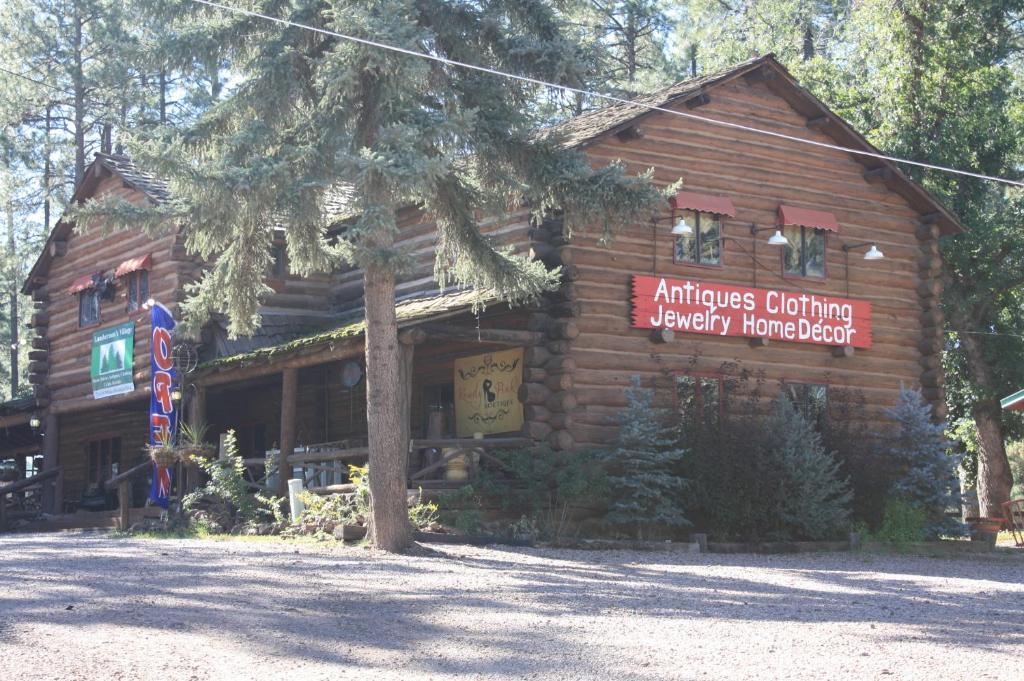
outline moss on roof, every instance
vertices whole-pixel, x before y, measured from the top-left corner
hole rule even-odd
[[[300,337],[287,342],[209,361],[200,365],[196,370],[201,373],[260,362],[268,363],[293,354],[303,349],[354,339],[363,335],[365,331],[365,318],[361,316],[335,328]],[[431,318],[488,304],[497,300],[492,293],[466,290],[397,302],[395,308],[399,324],[415,321],[425,321]]]

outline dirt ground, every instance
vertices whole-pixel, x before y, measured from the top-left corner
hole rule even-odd
[[[85,533],[58,535],[9,535],[0,537],[0,679],[437,679],[928,679],[1024,679],[1024,555],[937,558],[845,553],[786,556],[712,555],[427,546],[414,556],[392,557],[367,550],[267,541],[141,540]]]

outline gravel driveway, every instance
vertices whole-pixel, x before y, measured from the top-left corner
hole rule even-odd
[[[853,554],[737,556],[433,546],[414,556],[392,557],[362,549],[266,542],[118,539],[101,534],[8,535],[0,539],[0,679],[266,679],[409,678],[766,679],[1024,679],[1024,558],[1000,556],[941,559]]]

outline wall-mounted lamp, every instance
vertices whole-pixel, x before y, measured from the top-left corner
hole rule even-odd
[[[676,209],[672,208],[672,225],[671,233],[676,236],[692,236],[694,232],[693,227],[686,221],[685,212],[682,212],[677,221],[676,216]]]
[[[141,306],[143,310],[150,310],[155,306],[156,302],[153,298],[149,298],[144,302],[142,306]]]
[[[777,227],[770,227],[758,228],[753,222],[750,227],[750,232],[753,237],[760,232],[773,231],[772,235],[767,241],[768,244],[774,246],[785,246],[789,244],[788,240]]]
[[[865,246],[869,247],[864,256],[864,260],[877,260],[884,259],[884,255],[882,251],[878,249],[875,243],[871,242],[859,242],[861,243],[849,244],[843,244],[842,249],[847,253],[852,250],[865,247]]]
[[[39,429],[41,426],[41,421],[39,417],[34,412],[30,417],[29,422],[28,422],[33,434],[37,434]]]
[[[851,250],[869,247],[863,258],[870,261],[885,259],[882,251],[878,249],[875,243],[871,242],[859,242],[851,244],[843,244],[842,249],[844,253],[844,262],[846,285],[846,292],[847,298],[850,294],[849,263],[849,254]]]
[[[170,396],[173,402],[180,402],[182,399],[182,391],[178,386],[172,389]]]

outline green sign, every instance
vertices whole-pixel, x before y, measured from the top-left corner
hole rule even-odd
[[[135,391],[132,376],[134,340],[134,323],[127,323],[93,332],[90,373],[94,400]]]

